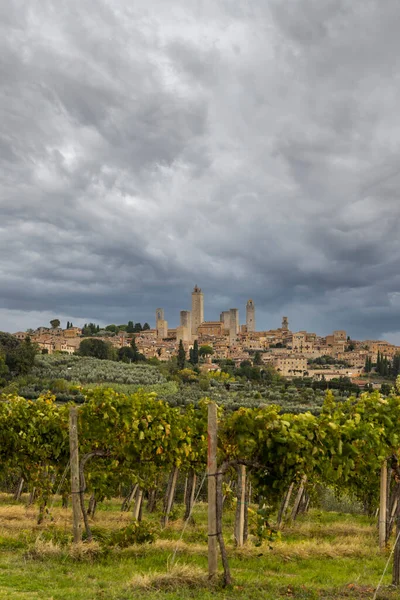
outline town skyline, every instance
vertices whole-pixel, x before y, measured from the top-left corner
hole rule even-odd
[[[282,316],[280,325],[268,330],[256,328],[257,316],[256,305],[252,299],[246,300],[245,323],[241,321],[238,307],[220,306],[219,320],[206,321],[204,310],[206,297],[202,289],[196,283],[191,293],[191,309],[179,311],[179,326],[171,327],[163,307],[157,307],[154,313],[155,325],[150,320],[145,323],[129,320],[127,324],[117,323],[108,324],[105,328],[92,322],[86,323],[82,328],[68,321],[65,328],[57,317],[50,322],[51,327],[42,326],[34,330],[12,332],[21,343],[29,336],[40,353],[51,354],[55,353],[80,354],[83,347],[102,348],[101,357],[113,359],[123,353],[130,352],[139,353],[143,360],[154,359],[162,362],[191,357],[200,352],[208,357],[201,369],[208,371],[220,371],[220,361],[228,360],[237,366],[249,364],[271,366],[282,376],[290,378],[295,376],[329,380],[339,377],[350,378],[352,382],[359,384],[359,377],[370,372],[373,364],[384,374],[399,367],[400,347],[385,340],[354,340],[344,329],[337,329],[324,336],[305,329],[298,331],[292,330],[287,315]]]
[[[11,327],[7,329],[2,329],[0,324],[0,329],[12,333],[18,330],[23,331],[30,329],[36,329],[40,327],[47,327],[51,320],[55,318],[60,319],[62,328],[67,322],[73,322],[75,326],[82,328],[86,323],[95,323],[104,328],[110,324],[121,325],[127,324],[130,321],[143,323],[148,323],[152,329],[157,329],[157,317],[156,312],[159,308],[154,308],[153,310],[146,313],[145,317],[137,318],[133,315],[128,315],[128,319],[117,322],[115,321],[99,320],[94,318],[87,318],[67,316],[51,315],[47,323],[42,320],[41,313],[38,313],[35,319],[26,328],[22,327]],[[249,298],[243,306],[228,307],[224,306],[217,307],[210,307],[207,295],[202,292],[205,297],[203,308],[203,314],[204,318],[198,322],[197,326],[202,322],[208,322],[219,321],[223,311],[228,311],[232,308],[238,309],[238,323],[241,326],[246,324],[246,306],[249,301],[253,302],[256,318],[256,325],[258,320],[259,308],[255,302]],[[192,310],[190,292],[185,299],[182,299],[182,308],[176,312],[170,311],[160,307],[164,312],[165,320],[169,327],[175,329],[183,324],[179,313]],[[276,329],[281,326],[282,318],[285,317],[289,320],[289,329],[291,326],[293,331],[310,331],[310,328],[304,327],[293,327],[290,317],[282,314],[278,318],[278,322],[271,322],[266,326],[255,327],[255,331],[266,331]],[[390,335],[384,337],[384,335],[375,338],[372,336],[361,338],[354,336],[348,331],[349,337],[356,339],[373,339],[384,340],[394,344],[398,343],[400,346],[400,336],[398,341]],[[340,327],[340,322],[337,326],[325,331],[313,330],[317,335],[321,336],[328,335],[331,331],[345,329]],[[212,300],[215,306],[215,297]],[[226,302],[226,297],[221,300]],[[194,290],[198,287],[196,283]],[[262,308],[260,313],[263,314]]]

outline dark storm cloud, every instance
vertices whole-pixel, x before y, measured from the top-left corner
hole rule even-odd
[[[244,304],[249,296],[256,302],[258,327],[277,327],[282,314],[289,315],[293,329],[305,328],[323,333],[344,326],[354,337],[396,336],[400,314],[399,238],[400,127],[398,70],[400,10],[397,2],[338,0],[275,0],[252,2],[175,0],[146,2],[73,0],[69,2],[6,0],[0,6],[0,210],[0,329],[22,329],[57,316],[77,322],[96,319],[102,322],[153,321],[154,308],[164,305],[169,322],[176,325],[179,309],[189,308],[191,287],[198,282],[206,294],[206,318],[217,318],[221,310],[238,305],[244,318]]]

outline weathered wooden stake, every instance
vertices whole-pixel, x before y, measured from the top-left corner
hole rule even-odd
[[[134,508],[133,513],[133,519],[137,520],[137,521],[141,520],[139,518],[143,497],[143,490],[140,488],[138,488],[137,491]]]
[[[218,563],[217,548],[217,537],[218,533],[217,528],[216,501],[216,484],[217,462],[217,405],[211,402],[208,406],[208,460],[207,464],[208,486],[208,569],[209,579],[214,579],[217,574]]]
[[[296,519],[298,512],[301,500],[304,492],[305,486],[307,480],[307,476],[303,475],[301,479],[301,481],[297,495],[294,504],[292,511],[291,517],[293,521]]]
[[[396,513],[396,542],[394,550],[393,562],[392,579],[392,584],[396,586],[400,586],[400,503],[398,503]]]
[[[277,528],[279,529],[285,517],[285,515],[287,511],[294,486],[294,482],[292,482],[289,487],[286,493],[282,502],[278,513],[277,522]]]
[[[14,495],[14,499],[17,501],[19,501],[20,500],[23,489],[24,483],[24,479],[21,477],[19,481]]]
[[[184,505],[186,505],[186,500],[188,485],[188,477],[186,474],[184,482],[183,504]]]
[[[237,509],[237,515],[235,533],[235,537],[237,547],[242,547],[244,543],[244,529],[246,501],[246,467],[243,465],[238,465],[238,479],[237,500],[238,504]]]
[[[71,483],[72,504],[73,518],[73,535],[74,543],[80,542],[82,538],[81,520],[80,517],[81,512],[80,503],[80,486],[79,463],[78,431],[77,414],[77,408],[71,406],[69,416],[69,431],[70,453]]]
[[[381,550],[385,549],[386,543],[386,538],[387,516],[387,476],[388,474],[387,463],[385,460],[381,468],[380,481],[380,495],[379,518],[379,545]]]

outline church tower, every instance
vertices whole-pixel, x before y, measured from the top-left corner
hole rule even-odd
[[[249,299],[246,305],[246,322],[247,332],[254,332],[255,330],[255,306],[253,300]]]
[[[204,322],[204,295],[199,287],[196,284],[192,293],[192,304],[191,319],[192,335],[196,336],[199,325]]]

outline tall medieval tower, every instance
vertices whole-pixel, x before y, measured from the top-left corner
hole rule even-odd
[[[197,330],[200,324],[204,322],[204,295],[199,287],[196,284],[192,293],[192,304],[191,319],[192,335],[197,335]]]
[[[246,322],[247,332],[254,332],[255,330],[255,306],[253,300],[249,299],[246,305]]]

